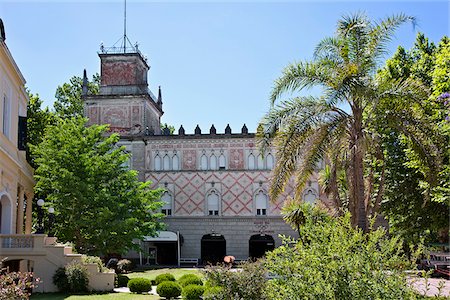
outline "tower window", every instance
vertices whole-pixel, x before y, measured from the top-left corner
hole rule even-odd
[[[161,200],[164,204],[162,208],[161,207],[161,212],[167,216],[173,215],[172,214],[172,196],[171,196],[168,191],[164,192],[161,198]]]
[[[218,216],[219,214],[219,196],[215,190],[214,190],[210,192],[207,197],[207,207],[208,215],[213,216]]]
[[[267,203],[268,198],[264,191],[260,190],[257,194],[255,198],[255,201],[256,215],[262,216],[263,215],[267,215]]]

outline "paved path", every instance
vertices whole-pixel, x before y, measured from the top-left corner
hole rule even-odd
[[[128,287],[121,287],[119,288],[114,288],[114,292],[125,293],[130,293],[130,291]],[[148,292],[150,293],[149,294],[155,295],[159,295],[156,292],[156,286],[152,286],[152,290]]]
[[[433,296],[441,296],[450,297],[450,280],[443,279],[437,278],[429,278],[428,280],[423,278],[410,278],[408,280],[415,290],[422,295]]]

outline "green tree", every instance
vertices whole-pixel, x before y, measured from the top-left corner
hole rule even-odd
[[[43,109],[42,106],[43,102],[40,98],[38,94],[33,94],[28,91],[29,99],[27,110],[27,143],[33,145],[38,145],[42,141],[44,134],[45,129],[48,125],[52,123],[54,119],[53,113],[47,107]],[[35,163],[33,154],[29,151],[27,151],[27,159],[30,164],[33,168],[37,167]]]
[[[356,14],[342,18],[338,23],[336,35],[322,40],[317,46],[313,60],[291,64],[283,70],[283,75],[275,81],[271,96],[271,108],[262,121],[263,131],[260,135],[262,148],[267,148],[272,142],[277,149],[277,162],[270,190],[271,199],[277,199],[289,179],[294,176],[296,180],[296,199],[301,199],[302,190],[309,177],[315,169],[317,162],[325,156],[329,158],[331,174],[338,174],[345,169],[348,192],[348,208],[351,212],[353,225],[367,229],[367,217],[380,205],[382,192],[382,183],[375,190],[374,180],[367,182],[364,177],[371,179],[365,159],[367,154],[379,156],[379,152],[368,146],[377,144],[377,139],[368,132],[371,115],[377,104],[383,99],[396,99],[406,97],[413,102],[420,101],[424,94],[420,85],[414,80],[400,82],[391,80],[379,80],[375,75],[379,62],[385,54],[387,45],[396,29],[402,24],[409,21],[414,22],[414,18],[401,14],[392,16],[378,22],[372,21],[362,14]],[[320,97],[301,95],[302,90],[316,86],[323,91]],[[287,100],[283,98],[289,91],[297,96]],[[339,191],[335,190],[332,198],[344,202],[339,198]],[[338,176],[332,176],[332,180],[337,180]],[[330,187],[337,186],[331,183]]]
[[[58,118],[54,125],[47,126],[43,140],[39,145],[32,147],[35,154],[38,167],[35,172],[36,185],[35,189],[37,194],[47,196],[47,202],[55,208],[56,219],[55,226],[56,235],[62,242],[73,242],[78,252],[92,255],[122,253],[135,246],[132,239],[141,239],[145,235],[152,235],[163,226],[159,221],[161,214],[155,213],[162,204],[159,200],[162,190],[149,190],[150,182],[142,183],[138,181],[136,171],[128,169],[126,165],[129,155],[124,152],[124,148],[115,146],[119,139],[117,135],[106,136],[107,125],[85,127],[87,120],[81,117]]]
[[[62,117],[83,116],[83,102],[82,97],[83,77],[73,76],[69,81],[69,82],[57,87],[55,95],[56,99],[53,105],[55,112],[57,116]],[[87,83],[88,89],[88,94],[98,94],[99,91],[100,77],[97,73],[92,77],[92,81]]]
[[[420,32],[412,49],[407,51],[400,46],[397,51],[386,63],[385,67],[379,71],[378,76],[395,80],[403,81],[413,78],[422,82],[428,92],[428,97],[424,97],[420,103],[411,103],[408,98],[400,99],[396,102],[388,101],[381,101],[376,114],[377,120],[373,123],[379,135],[384,154],[384,165],[386,170],[385,191],[382,209],[389,219],[392,230],[406,239],[416,242],[423,238],[429,241],[435,241],[440,231],[448,227],[450,194],[449,137],[449,123],[444,119],[448,110],[445,106],[445,100],[439,98],[449,87],[448,76],[450,61],[448,50],[448,38],[444,37],[437,48]],[[419,127],[417,123],[412,123],[408,126],[403,126],[404,122],[398,122],[399,116],[405,119],[410,115],[415,115],[421,119],[420,127],[427,127],[427,138],[421,137],[422,143],[413,142],[410,136],[406,135],[404,130],[415,131]],[[435,147],[434,151],[427,151],[431,147]]]

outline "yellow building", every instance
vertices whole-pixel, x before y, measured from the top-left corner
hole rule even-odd
[[[45,234],[32,234],[32,220],[33,188],[34,184],[32,167],[27,163],[25,150],[26,138],[26,118],[28,98],[25,88],[25,80],[14,60],[5,42],[5,32],[2,20],[0,18],[0,259],[2,266],[10,271],[31,271],[41,280],[35,291],[42,292],[53,292],[58,291],[52,281],[52,277],[56,269],[72,261],[81,261],[81,254],[72,254],[72,248],[62,244],[58,244],[55,237],[49,237]],[[112,290],[114,283],[114,272],[99,273],[95,264],[86,264],[89,276],[89,288],[93,290],[102,291]]]
[[[23,146],[24,142],[19,136],[19,131],[22,131],[20,137],[23,136],[23,126],[27,119],[19,117],[26,117],[28,97],[24,87],[25,80],[14,60],[5,42],[5,31],[0,18],[0,234],[14,234],[31,233],[31,221],[33,190],[33,170],[26,160],[26,153]],[[20,129],[19,122],[21,123]]]

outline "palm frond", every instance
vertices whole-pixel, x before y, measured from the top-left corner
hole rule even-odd
[[[296,172],[295,185],[296,185],[295,198],[301,198],[301,194],[306,183],[313,172],[318,161],[324,157],[332,139],[336,139],[339,132],[335,129],[342,128],[341,125],[345,124],[347,120],[346,118],[335,114],[328,122],[325,122],[318,128],[314,132],[305,142],[302,148],[303,156]],[[343,138],[342,134],[339,138]]]
[[[372,57],[378,59],[383,56],[387,54],[388,44],[392,39],[397,28],[403,24],[410,21],[415,28],[417,20],[414,16],[409,16],[403,13],[400,13],[386,18],[378,22],[373,22],[372,27],[370,33],[370,42],[367,46],[367,50],[366,57]]]
[[[329,69],[321,67],[323,66],[314,62],[298,62],[300,63],[289,64],[283,71],[282,76],[276,79],[270,97],[271,104],[273,105],[276,101],[283,93],[290,92],[299,91],[305,88],[309,88],[320,85],[323,85],[330,80]]]

